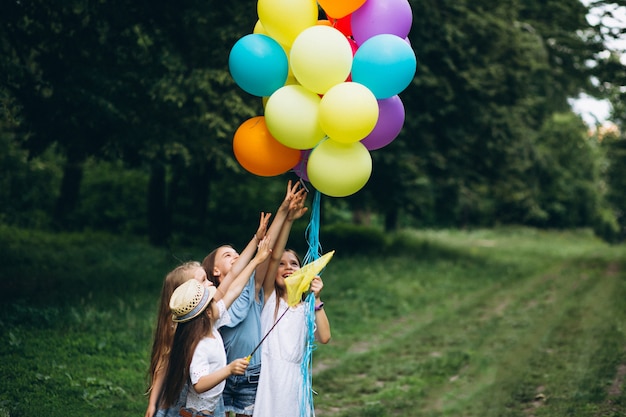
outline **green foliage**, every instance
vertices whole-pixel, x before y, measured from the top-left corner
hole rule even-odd
[[[0,146],[3,150],[0,154],[0,200],[4,202],[0,206],[0,220],[4,223],[25,227],[41,228],[49,226],[51,218],[47,215],[52,209],[60,180],[59,159],[52,151],[37,157],[29,158],[28,153],[19,147],[14,134],[0,130]]]
[[[348,256],[359,254],[375,254],[383,252],[387,245],[387,239],[385,233],[381,230],[376,228],[347,224],[336,224],[338,225],[323,226],[320,231],[320,240],[324,242],[324,251],[336,250],[338,254],[344,254]]]
[[[83,228],[95,230],[105,230],[111,233],[124,234],[145,235],[147,227],[146,218],[147,199],[146,195],[148,179],[146,173],[136,169],[126,169],[118,162],[100,162],[90,161],[85,170],[85,175],[81,189],[82,198],[74,216],[74,221]]]
[[[28,299],[50,305],[79,302],[102,301],[112,295],[101,291],[113,285],[126,291],[139,291],[160,289],[162,272],[178,264],[178,258],[184,257],[186,252],[181,248],[175,255],[163,250],[154,249],[139,239],[114,237],[109,234],[99,232],[51,234],[47,232],[16,228],[0,225],[0,251],[4,259],[0,274],[0,297],[3,301]],[[85,299],[73,299],[66,296],[73,293],[82,294]]]
[[[594,218],[597,218],[605,197],[601,170],[604,164],[604,157],[595,138],[586,136],[582,121],[570,114],[555,115],[546,122],[537,139],[535,173],[535,177],[541,185],[537,201],[539,208],[545,212],[545,220],[538,225],[552,227],[578,227],[591,226]]]
[[[623,241],[626,236],[626,212],[624,208],[626,207],[626,196],[623,191],[626,189],[626,137],[624,133],[619,136],[614,132],[608,132],[603,138],[602,145],[606,150],[608,161],[607,176],[608,200],[611,204],[612,208],[612,214],[616,219],[617,225],[617,230],[611,230],[606,234],[614,239],[610,240],[618,240]]]

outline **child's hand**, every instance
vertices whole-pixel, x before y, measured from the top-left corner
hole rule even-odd
[[[316,299],[319,299],[321,290],[322,290],[324,285],[322,279],[318,276],[316,276],[312,281],[310,286],[310,290],[314,295]]]
[[[272,250],[271,247],[271,240],[269,236],[266,236],[259,242],[256,253],[255,258],[258,263],[261,263],[267,259]]]
[[[288,219],[292,221],[301,217],[305,214],[308,209],[304,205],[307,194],[304,188],[294,194],[294,198],[291,201],[289,206]]]
[[[301,187],[299,180],[292,185],[292,181],[290,179],[288,182],[286,194],[284,199],[281,205],[281,209],[288,210],[291,202],[298,194],[302,192],[303,188],[299,188]]]
[[[259,241],[265,237],[267,230],[268,223],[271,216],[271,213],[267,213],[261,212],[259,226],[255,234],[256,239]]]
[[[249,362],[247,358],[239,358],[241,359],[236,359],[229,364],[229,368],[231,375],[243,375],[248,366]]]

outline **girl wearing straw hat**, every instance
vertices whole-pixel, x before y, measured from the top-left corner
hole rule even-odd
[[[260,242],[255,256],[231,284],[220,300],[215,286],[205,286],[194,280],[186,281],[174,291],[170,300],[170,307],[173,320],[177,325],[164,383],[160,407],[168,408],[175,404],[186,384],[190,384],[185,407],[178,413],[182,417],[213,416],[225,384],[224,380],[229,376],[243,374],[248,365],[248,358],[239,358],[227,363],[223,341],[217,329],[230,321],[227,309],[239,295],[255,268],[267,258],[271,250],[269,238],[263,238]]]
[[[180,409],[186,402],[187,389],[183,390],[177,403],[169,409],[157,409],[158,398],[162,390],[163,382],[176,327],[176,323],[172,321],[172,316],[169,305],[170,299],[176,287],[193,278],[204,285],[213,285],[211,281],[207,280],[207,276],[199,262],[189,261],[178,266],[167,274],[163,283],[157,316],[157,322],[152,349],[149,373],[150,382],[148,406],[144,417],[177,417]]]

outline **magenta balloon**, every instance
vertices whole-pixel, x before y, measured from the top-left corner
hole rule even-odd
[[[309,182],[307,171],[307,165],[310,153],[311,153],[312,149],[307,149],[305,150],[300,150],[301,155],[300,160],[293,168],[294,173],[303,180]]]
[[[379,115],[377,123],[370,134],[360,141],[369,150],[376,150],[388,145],[398,136],[403,126],[405,119],[405,111],[403,103],[398,95],[386,99],[378,100],[379,110]]]
[[[412,23],[412,11],[408,0],[367,0],[361,7],[352,13],[351,24],[353,38],[359,46],[368,39],[376,35],[383,34],[392,34],[404,39],[408,36]]]

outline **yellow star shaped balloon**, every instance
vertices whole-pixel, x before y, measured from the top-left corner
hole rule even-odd
[[[311,282],[328,263],[336,251],[332,251],[305,265],[301,268],[285,279],[286,288],[288,300],[288,305],[291,307],[297,305],[301,300],[302,294],[308,290]]]

